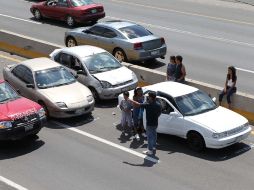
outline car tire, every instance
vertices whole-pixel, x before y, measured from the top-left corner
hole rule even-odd
[[[116,48],[113,52],[113,56],[120,62],[127,62],[127,60],[128,62],[127,57],[125,53],[122,49],[118,48]]]
[[[66,40],[66,47],[72,47],[77,46],[77,41],[72,37],[68,37]]]
[[[36,8],[33,12],[33,14],[36,20],[41,20],[42,18],[41,12],[37,9]]]
[[[190,148],[196,152],[200,152],[204,150],[205,148],[205,143],[203,138],[199,133],[195,132],[190,132],[187,136],[187,141]]]
[[[73,27],[75,25],[75,21],[73,17],[69,15],[66,17],[66,22],[69,27]]]
[[[100,100],[100,98],[98,92],[92,87],[89,88],[92,93],[93,96],[96,103],[97,101],[97,104]]]

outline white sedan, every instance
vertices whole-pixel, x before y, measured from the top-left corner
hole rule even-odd
[[[237,143],[247,138],[251,131],[252,130],[247,119],[239,114],[220,106],[217,106],[213,100],[205,93],[198,89],[190,86],[174,82],[164,82],[148,86],[143,88],[144,94],[148,94],[149,91],[155,91],[157,94],[157,100],[162,104],[162,113],[159,119],[159,123],[157,131],[159,133],[169,134],[181,137],[186,139],[190,147],[191,148],[196,151],[200,151],[207,147],[208,148],[213,148],[217,149],[229,146],[235,143]],[[118,98],[119,103],[123,98],[122,93]],[[146,116],[144,111],[144,124],[146,124]],[[130,97],[133,97],[133,91],[130,92]]]

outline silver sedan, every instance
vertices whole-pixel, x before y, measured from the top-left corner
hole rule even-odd
[[[83,27],[71,30],[65,33],[65,43],[67,47],[70,47],[80,45],[91,45],[99,47],[104,49],[111,53],[120,61],[141,61],[152,60],[156,58],[164,58],[166,54],[167,49],[164,38],[155,36],[149,31],[143,27],[137,24],[129,22],[123,21],[108,21],[106,22],[98,23],[92,26],[88,27]]]

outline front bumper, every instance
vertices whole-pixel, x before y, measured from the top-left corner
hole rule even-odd
[[[46,125],[46,117],[44,117],[39,119],[34,123],[28,123],[30,122],[23,124],[25,125],[19,126],[14,126],[10,128],[6,129],[0,129],[0,140],[16,140],[21,139],[25,137],[30,135],[37,134],[41,129],[43,127]]]
[[[211,138],[209,138],[205,139],[206,143],[206,147],[209,148],[219,149],[222,148],[232,145],[241,141],[247,138],[251,132],[252,128],[250,126],[249,128],[241,132],[234,135],[219,139]]]

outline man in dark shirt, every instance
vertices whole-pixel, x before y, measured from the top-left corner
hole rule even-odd
[[[152,155],[156,150],[157,132],[156,132],[158,125],[158,119],[161,113],[161,106],[156,100],[156,92],[149,92],[148,95],[148,101],[145,103],[140,103],[133,100],[129,100],[137,107],[141,107],[145,109],[146,111],[146,129],[148,145],[148,150],[142,152],[148,155]]]

